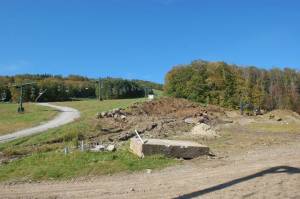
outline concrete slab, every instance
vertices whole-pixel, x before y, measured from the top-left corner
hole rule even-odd
[[[202,155],[207,155],[209,152],[209,147],[200,144],[195,142],[187,141],[174,140],[158,139],[148,139],[144,140],[144,144],[137,138],[132,138],[130,141],[130,148],[134,154],[138,155],[140,157],[149,156],[147,155],[161,154],[165,155],[168,157],[184,158],[189,159],[198,157]]]

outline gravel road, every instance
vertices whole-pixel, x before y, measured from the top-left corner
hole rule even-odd
[[[50,107],[55,109],[59,111],[60,112],[58,116],[57,116],[52,120],[48,121],[45,123],[38,126],[22,130],[12,133],[1,136],[0,137],[0,143],[2,143],[10,141],[18,138],[32,135],[40,133],[49,130],[47,129],[55,128],[74,121],[75,120],[80,117],[80,113],[78,110],[68,107],[66,107],[54,105],[47,103],[37,103],[37,105]]]
[[[141,172],[130,174],[118,174],[111,176],[104,176],[95,178],[91,180],[81,180],[61,182],[52,182],[30,183],[10,185],[0,184],[0,198],[89,198],[190,198],[223,198],[227,199],[238,198],[292,198],[296,199],[300,198],[300,142],[282,146],[267,147],[248,151],[248,153],[218,160],[201,160],[186,161],[184,164],[151,173]]]

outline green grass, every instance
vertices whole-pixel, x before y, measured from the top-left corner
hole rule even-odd
[[[159,98],[160,97],[161,97],[165,96],[164,92],[161,90],[159,90],[153,89],[154,95]]]
[[[247,125],[247,127],[254,131],[261,132],[278,133],[299,133],[300,131],[300,124],[295,122],[287,122],[289,123],[283,122],[278,122],[277,124],[259,123],[251,124]]]
[[[150,156],[143,159],[140,159],[126,150],[120,150],[116,152],[104,152],[100,153],[86,152],[78,152],[78,151],[65,155],[61,152],[37,153],[25,158],[0,167],[0,181],[25,181],[30,180],[37,181],[35,180],[68,179],[75,177],[90,176],[117,173],[115,172],[130,171],[137,171],[145,169],[150,169],[161,168],[175,163],[175,160],[170,159],[160,156]]]
[[[18,105],[16,104],[0,104],[0,135],[2,135],[16,131],[22,129],[32,127],[38,125],[42,122],[49,120],[54,117],[57,113],[54,109],[47,107],[40,106],[29,103],[24,103],[25,113],[21,114],[17,113],[17,109]]]
[[[46,132],[36,135],[18,139],[14,141],[2,144],[0,144],[0,150],[6,154],[10,155],[27,154],[27,152],[43,151],[44,147],[48,152],[52,146],[56,149],[60,145],[70,144],[70,142],[76,141],[78,137],[82,136],[86,136],[93,135],[95,132],[94,126],[96,118],[96,113],[98,112],[110,110],[117,107],[127,107],[132,104],[136,102],[144,100],[143,98],[141,99],[133,99],[111,100],[106,100],[100,102],[96,100],[74,101],[70,102],[60,102],[55,104],[59,105],[72,107],[78,109],[81,113],[81,117],[76,121],[58,128],[51,129]],[[52,144],[56,143],[56,145]]]
[[[159,156],[148,157],[144,159],[140,159],[128,152],[128,145],[123,149],[116,152],[95,153],[81,152],[74,150],[72,153],[65,156],[61,150],[66,146],[75,146],[79,137],[86,137],[95,134],[95,117],[97,112],[110,110],[117,107],[124,108],[136,102],[142,101],[146,99],[124,99],[120,100],[107,100],[103,101],[91,100],[67,102],[60,102],[55,104],[72,107],[78,109],[81,113],[81,118],[70,124],[57,128],[49,130],[41,134],[18,139],[9,143],[0,144],[0,150],[4,156],[11,157],[21,155],[26,155],[22,159],[0,166],[0,181],[15,180],[13,181],[34,180],[65,179],[82,176],[91,175],[99,175],[124,171],[134,171],[149,168],[161,168],[174,163],[174,160]]]

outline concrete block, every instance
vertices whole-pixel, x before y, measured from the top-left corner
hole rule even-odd
[[[199,144],[195,142],[187,141],[174,140],[158,139],[148,139],[144,140],[144,145],[140,140],[136,138],[132,138],[130,141],[130,148],[132,152],[140,157],[149,156],[147,155],[161,154],[165,155],[168,157],[172,157],[190,159],[198,157],[202,155],[206,155],[209,153],[209,149],[207,146]]]

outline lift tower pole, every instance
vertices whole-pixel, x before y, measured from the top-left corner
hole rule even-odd
[[[14,87],[18,89],[20,89],[19,105],[18,108],[18,113],[22,113],[24,112],[23,101],[23,94],[24,90],[23,90],[25,86],[36,84],[35,82],[30,82],[32,83],[26,83],[16,84],[9,87]]]

